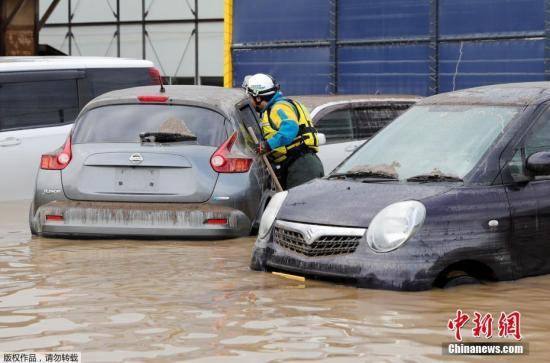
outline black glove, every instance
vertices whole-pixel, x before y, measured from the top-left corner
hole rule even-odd
[[[269,145],[266,141],[260,141],[257,145],[256,143],[255,152],[259,155],[263,155],[270,152],[271,150],[270,146]]]

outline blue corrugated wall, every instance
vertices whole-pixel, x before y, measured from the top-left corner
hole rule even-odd
[[[233,57],[235,87],[239,86],[245,75],[260,72],[271,73],[279,80],[285,92],[291,94],[355,93],[400,93],[424,95],[487,84],[545,80],[545,16],[548,12],[548,0],[280,0],[235,0],[234,6]]]

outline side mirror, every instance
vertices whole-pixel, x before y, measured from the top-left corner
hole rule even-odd
[[[326,144],[326,135],[322,133],[317,133],[318,140],[319,146],[322,145]]]
[[[550,175],[550,151],[541,151],[530,155],[526,161],[526,169],[530,172],[535,176],[545,176]]]

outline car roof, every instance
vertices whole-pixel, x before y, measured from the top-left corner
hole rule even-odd
[[[94,68],[144,68],[153,67],[154,65],[151,61],[145,60],[132,59],[108,57],[89,57],[55,56],[36,56],[32,57],[0,57],[0,72],[26,71],[45,70],[73,69]]]
[[[168,96],[171,102],[179,104],[187,104],[215,108],[229,116],[234,111],[235,105],[248,99],[242,89],[238,89],[210,86],[178,85],[165,85],[165,93],[160,93],[160,86],[148,86],[136,87],[113,91],[106,93],[95,98],[86,105],[83,111],[84,112],[92,108],[115,104],[140,103],[137,98],[139,96],[159,96],[163,95]]]
[[[418,102],[419,105],[434,105],[438,104],[445,105],[476,105],[525,106],[542,102],[550,99],[550,82],[527,82],[525,83],[514,83],[490,85],[440,94],[425,98]]]
[[[360,94],[354,94],[352,95],[311,95],[289,96],[289,98],[294,99],[305,105],[312,113],[317,107],[329,104],[336,104],[350,102],[370,103],[389,102],[410,102],[414,103],[423,97],[412,95],[390,95],[392,94],[384,95]]]

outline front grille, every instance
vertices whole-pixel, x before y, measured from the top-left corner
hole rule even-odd
[[[274,231],[274,242],[285,248],[309,257],[330,256],[354,253],[359,244],[362,236],[336,235],[328,235],[317,237],[312,243],[308,244],[302,234],[302,233],[287,229],[280,226],[275,226]]]

